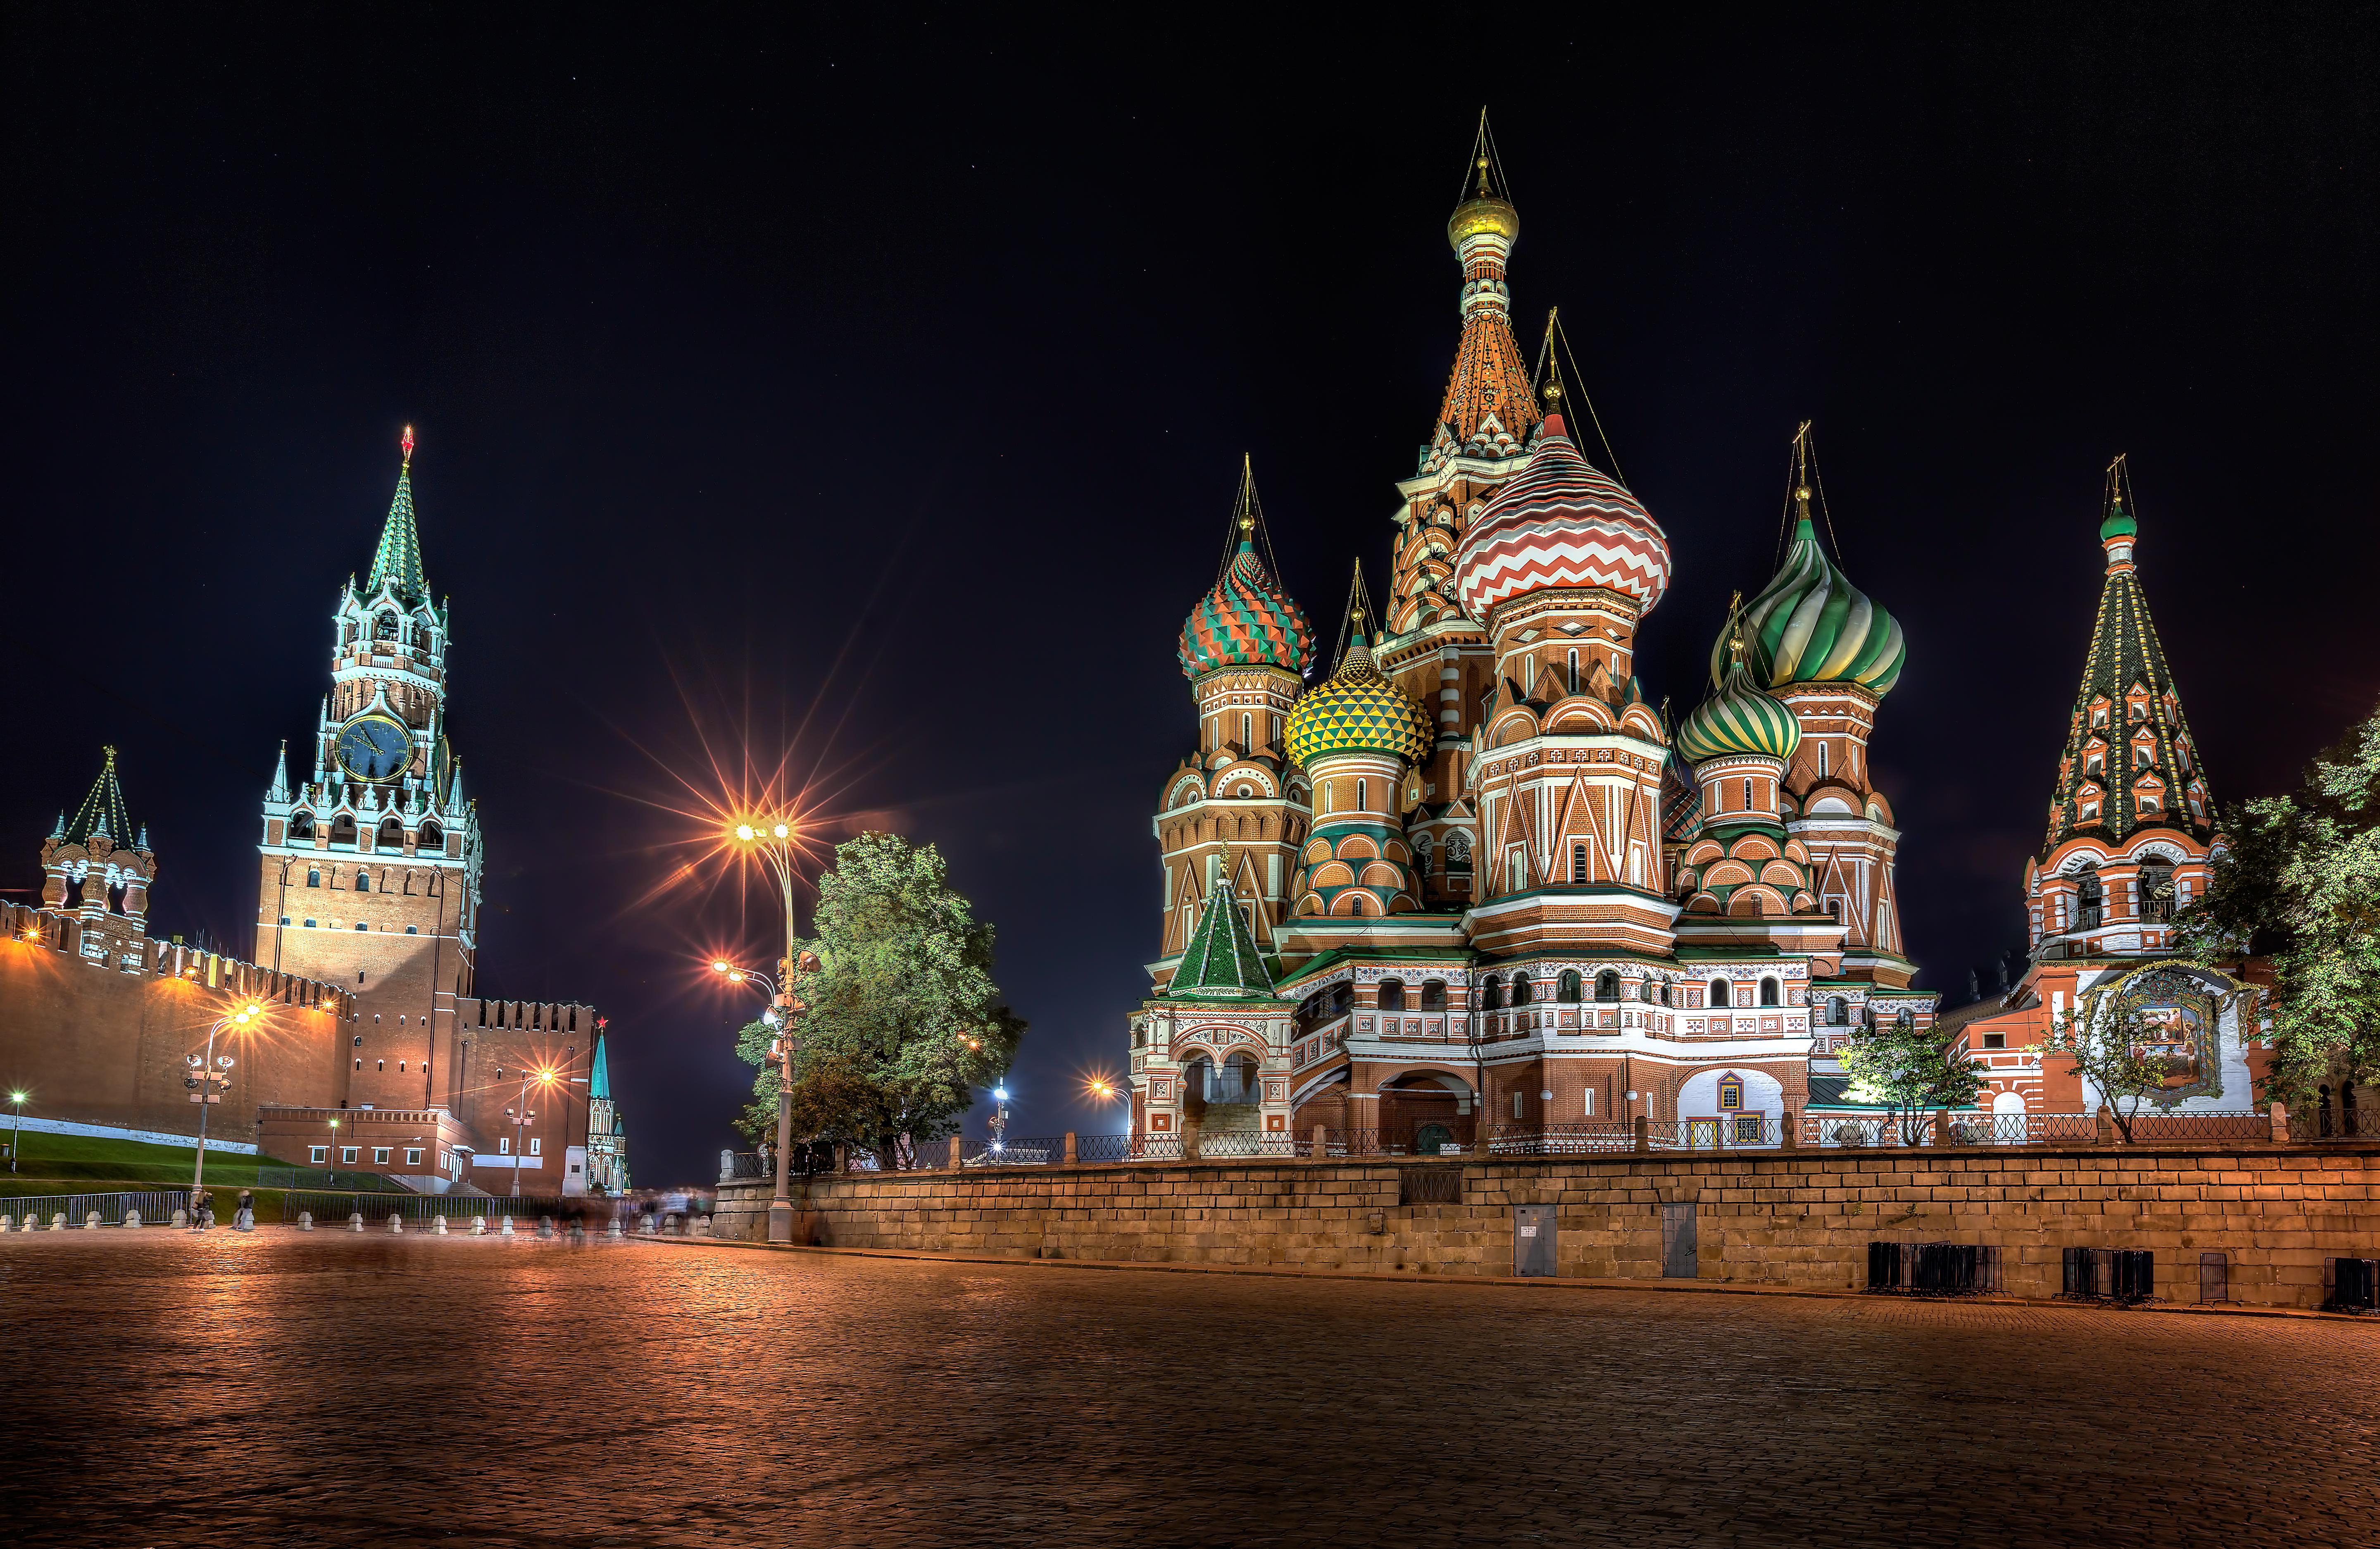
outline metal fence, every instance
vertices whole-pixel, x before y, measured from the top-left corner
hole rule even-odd
[[[0,1214],[9,1217],[11,1230],[48,1229],[61,1214],[68,1228],[82,1228],[95,1211],[103,1226],[122,1226],[129,1212],[138,1212],[142,1226],[168,1225],[176,1209],[188,1209],[188,1190],[145,1190],[13,1197],[0,1197]],[[228,1221],[228,1209],[217,1217]]]
[[[559,1227],[574,1222],[606,1227],[616,1215],[627,1221],[636,1212],[634,1202],[598,1197],[488,1196],[454,1194],[432,1196],[294,1190],[284,1193],[281,1219],[285,1224],[297,1224],[301,1214],[310,1214],[316,1227],[345,1226],[352,1215],[360,1213],[369,1230],[386,1230],[389,1217],[395,1214],[409,1227],[443,1217],[448,1221],[481,1219],[493,1223],[509,1214],[518,1226],[534,1226],[540,1218],[552,1217]]]
[[[2323,1311],[2362,1313],[2380,1312],[2380,1259],[2342,1257],[2325,1259]]]
[[[2000,1249],[1993,1246],[1946,1242],[1906,1242],[1871,1240],[1867,1249],[1867,1291],[1922,1296],[1987,1295],[2001,1290]]]
[[[2155,1252],[2144,1250],[2118,1250],[2068,1247],[2062,1250],[2061,1299],[2132,1303],[2155,1299]]]
[[[964,1157],[964,1166],[1013,1166],[1057,1165],[1064,1161],[1065,1137],[1004,1138],[1000,1141],[980,1143]]]
[[[2145,1109],[2130,1119],[2131,1138],[2134,1143],[2202,1140],[2265,1141],[2271,1140],[2271,1122],[2268,1112],[2236,1111],[2171,1112]]]

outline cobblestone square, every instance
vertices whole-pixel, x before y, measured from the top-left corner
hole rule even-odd
[[[0,1539],[22,1545],[471,1545],[1411,1544],[2371,1544],[2380,1540],[2380,1323],[2057,1308],[1123,1272],[781,1254],[708,1245],[147,1231],[13,1235],[0,1242],[0,1340],[8,1375]]]

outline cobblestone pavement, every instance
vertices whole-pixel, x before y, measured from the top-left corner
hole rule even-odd
[[[0,1242],[1,1542],[29,1545],[718,1545],[1624,1543],[1633,1545],[2370,1545],[2380,1542],[2380,1324],[2065,1309],[1147,1274],[787,1255],[691,1245],[152,1231],[14,1235]]]

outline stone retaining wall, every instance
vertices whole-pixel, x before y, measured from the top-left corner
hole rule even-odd
[[[1992,1148],[1675,1156],[1626,1154],[1563,1161],[1463,1164],[1415,1161],[1143,1165],[829,1177],[797,1182],[798,1239],[817,1245],[1069,1259],[1509,1276],[1513,1267],[1515,1205],[1554,1205],[1560,1276],[1653,1278],[1661,1275],[1661,1204],[1694,1204],[1700,1278],[1841,1290],[1864,1285],[1866,1243],[1877,1239],[1997,1245],[2006,1292],[2041,1298],[2059,1292],[2064,1247],[2154,1249],[2159,1297],[2198,1301],[2201,1252],[2227,1253],[2230,1300],[2307,1309],[2320,1304],[2325,1256],[2380,1256],[2380,1145]],[[721,1185],[717,1235],[763,1239],[771,1185],[761,1182]],[[1402,1174],[1459,1173],[1461,1203],[1400,1204]]]

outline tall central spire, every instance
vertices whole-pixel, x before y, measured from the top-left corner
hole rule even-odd
[[[400,474],[368,581],[367,592],[377,592],[385,581],[392,584],[398,600],[409,607],[428,599],[429,592],[424,575],[410,483],[409,467],[415,441],[411,426],[407,425],[401,440],[402,459]]]
[[[1506,266],[1520,226],[1483,109],[1475,140],[1464,199],[1450,219],[1446,234],[1464,270],[1460,306],[1464,329],[1439,417],[1439,431],[1458,448],[1472,455],[1509,456],[1518,451],[1541,418],[1530,387],[1526,365],[1512,332]]]

